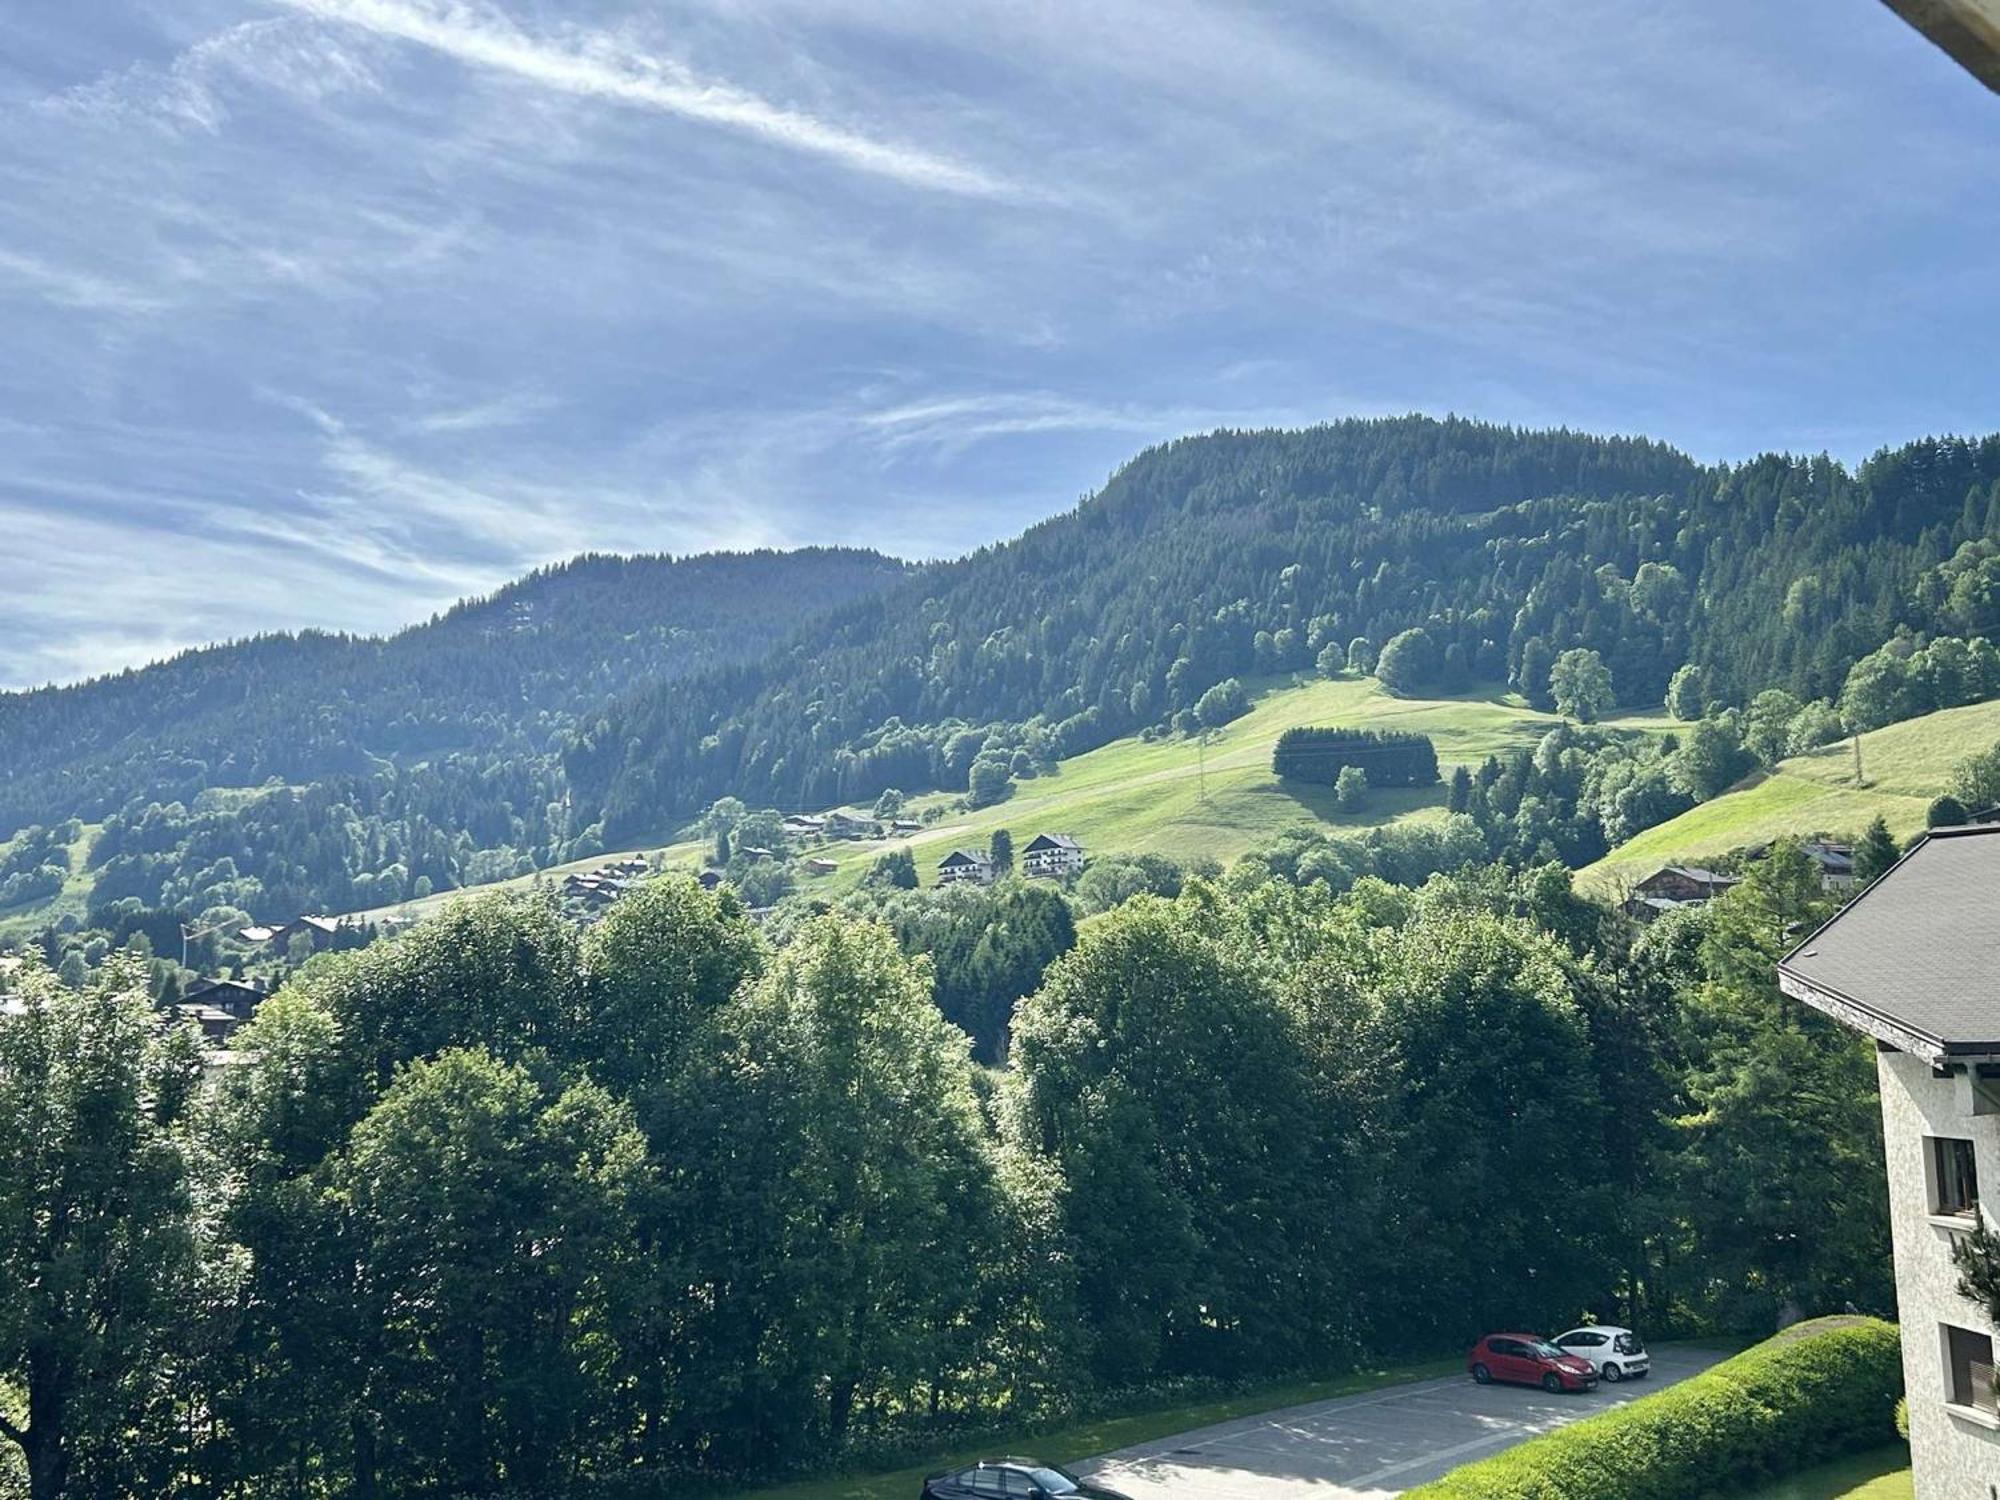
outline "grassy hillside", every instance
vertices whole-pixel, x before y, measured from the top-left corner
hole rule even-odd
[[[102,824],[84,824],[80,838],[68,847],[69,874],[62,891],[47,899],[0,909],[0,944],[5,944],[25,937],[68,914],[82,920],[87,908],[93,877],[88,867],[89,853]],[[10,841],[0,841],[0,850],[4,850]]]
[[[1774,772],[1757,774],[1722,796],[1643,833],[1579,875],[1581,888],[1604,893],[1665,863],[1718,856],[1733,849],[1785,835],[1858,833],[1879,813],[1899,840],[1921,830],[1929,802],[1944,791],[1953,766],[1963,758],[1990,748],[2000,737],[2000,700],[1932,713],[1869,733],[1862,740],[1864,784],[1856,787],[1851,739],[1782,762]]]
[[[1208,857],[1226,863],[1300,821],[1354,830],[1443,815],[1444,788],[1372,791],[1364,808],[1349,814],[1335,809],[1332,789],[1279,781],[1270,771],[1272,745],[1283,730],[1305,724],[1416,731],[1432,736],[1443,770],[1535,741],[1561,721],[1495,689],[1448,699],[1398,699],[1372,679],[1324,680],[1300,675],[1251,681],[1252,710],[1199,745],[1192,740],[1122,739],[1062,763],[1057,774],[1018,783],[1009,801],[971,813],[956,812],[909,839],[841,843],[810,851],[838,864],[831,876],[799,876],[802,890],[834,893],[854,886],[881,852],[908,844],[925,884],[933,883],[937,861],[954,846],[984,847],[996,827],[1012,831],[1018,849],[1040,831],[1071,833],[1093,854],[1160,853],[1185,862]],[[546,881],[630,853],[649,854],[690,870],[698,868],[708,843],[683,831],[543,872]],[[460,893],[447,891],[370,914],[426,914]],[[1671,726],[1663,717],[1635,717],[1613,720],[1612,726],[1660,733]],[[949,808],[960,799],[950,793],[912,799],[912,816],[932,806]],[[526,888],[533,878],[522,876],[493,888]]]
[[[1398,699],[1372,679],[1325,680],[1285,677],[1252,682],[1253,709],[1197,746],[1195,741],[1122,739],[1062,763],[1057,775],[1021,782],[1007,802],[968,814],[956,814],[908,840],[925,883],[934,879],[936,862],[955,845],[983,847],[995,828],[1009,828],[1019,849],[1038,832],[1068,832],[1094,853],[1160,853],[1184,862],[1210,857],[1226,863],[1301,820],[1356,830],[1443,814],[1444,788],[1372,791],[1362,809],[1344,815],[1335,808],[1332,789],[1279,781],[1270,770],[1272,744],[1285,729],[1306,724],[1417,731],[1433,738],[1443,770],[1537,740],[1561,720],[1497,692],[1444,699]],[[826,852],[841,868],[809,885],[836,890],[854,882],[888,844],[841,844]],[[1664,730],[1662,718],[1615,720],[1616,727]],[[956,800],[932,796],[916,806]]]
[[[1444,789],[1374,791],[1362,809],[1344,815],[1334,807],[1331,789],[1278,781],[1270,772],[1271,745],[1285,729],[1305,724],[1412,730],[1432,736],[1444,771],[1535,740],[1561,721],[1496,690],[1446,699],[1397,699],[1372,679],[1322,680],[1300,676],[1255,681],[1251,711],[1198,746],[1192,741],[1123,739],[1062,763],[1057,774],[1019,783],[1009,801],[973,813],[955,812],[908,840],[844,843],[813,851],[837,863],[833,875],[801,878],[801,889],[834,893],[857,884],[879,853],[907,842],[928,885],[938,862],[953,846],[984,847],[995,828],[1009,828],[1018,848],[1043,831],[1072,833],[1094,854],[1160,853],[1185,862],[1207,857],[1226,863],[1300,821],[1353,830],[1442,816]],[[1602,894],[1665,863],[1715,857],[1736,848],[1788,834],[1856,833],[1880,812],[1900,839],[1915,832],[1958,761],[2000,740],[2000,700],[1941,712],[1869,733],[1862,742],[1866,785],[1854,787],[1851,740],[1797,758],[1639,836],[1578,876],[1581,888]],[[542,873],[548,881],[628,852],[663,856],[667,863],[697,869],[707,844],[684,831]],[[1674,726],[1660,716],[1614,718],[1608,727],[1661,734]],[[424,914],[458,893],[447,891],[401,907],[382,909]],[[951,806],[958,798],[941,793],[914,801],[913,810]],[[501,888],[528,886],[527,876]]]

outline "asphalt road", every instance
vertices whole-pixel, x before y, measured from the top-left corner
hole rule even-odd
[[[1646,1380],[1600,1385],[1594,1392],[1555,1396],[1531,1387],[1475,1385],[1468,1376],[1420,1382],[1240,1419],[1115,1452],[1076,1467],[1140,1500],[1205,1497],[1221,1500],[1372,1500],[1392,1496],[1529,1437],[1654,1391],[1706,1368],[1724,1356],[1708,1351],[1672,1347],[1652,1350],[1653,1372]]]

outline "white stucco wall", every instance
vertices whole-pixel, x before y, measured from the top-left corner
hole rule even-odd
[[[1958,1294],[1950,1251],[1951,1231],[1931,1218],[1925,1137],[1957,1137],[1974,1141],[1980,1200],[1990,1224],[2000,1203],[2000,1115],[1972,1116],[1966,1112],[1960,1083],[1932,1078],[1930,1064],[1904,1053],[1881,1052],[1878,1058],[1905,1379],[1908,1394],[1916,1500],[2000,1500],[2000,1431],[1951,1410],[1941,1324],[1990,1332],[1985,1311]]]

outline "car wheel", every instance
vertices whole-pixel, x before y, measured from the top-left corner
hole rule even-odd
[[[1608,1362],[1602,1366],[1600,1373],[1604,1380],[1611,1383],[1619,1383],[1624,1377],[1624,1371],[1614,1362]]]
[[[1476,1383],[1483,1385],[1491,1384],[1492,1377],[1490,1370],[1482,1363],[1475,1363],[1472,1369],[1472,1374]]]
[[[1543,1388],[1550,1393],[1561,1393],[1565,1387],[1560,1375],[1552,1371],[1545,1374],[1541,1383]]]

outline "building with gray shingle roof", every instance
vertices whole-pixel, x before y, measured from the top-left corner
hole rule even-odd
[[[2000,825],[1935,830],[1892,870],[1780,962],[1780,985],[1786,992],[1894,1047],[1938,1064],[1955,1057],[2000,1057]]]
[[[2000,1404],[1994,1378],[1996,1331],[1988,1307],[1962,1294],[1953,1249],[1981,1222],[1993,1229],[2000,1204],[2000,921],[2000,825],[1935,830],[1894,867],[1780,961],[1780,989],[1875,1040],[1913,1467],[1917,1493],[1929,1500],[1982,1500],[2000,1467]]]

